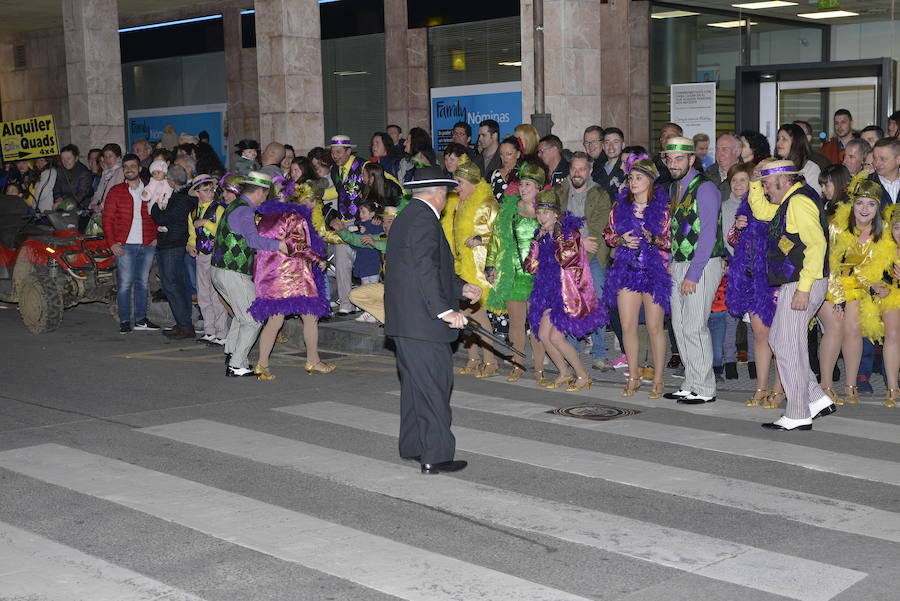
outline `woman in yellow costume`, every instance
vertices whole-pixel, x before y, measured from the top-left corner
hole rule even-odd
[[[545,181],[545,170],[535,165],[524,164],[518,170],[517,181],[510,185],[505,192],[488,249],[486,261],[486,277],[493,286],[484,303],[487,308],[496,313],[509,315],[509,339],[515,349],[524,352],[526,335],[527,300],[533,288],[533,275],[524,270],[524,262],[530,250],[531,241],[539,225],[535,216],[535,200]],[[539,384],[544,384],[543,370],[544,347],[532,332],[531,341],[536,377]],[[525,368],[514,358],[514,366],[506,381],[514,382],[519,380]]]
[[[459,199],[459,195],[455,189],[448,189],[447,202],[441,216],[440,222],[446,238],[455,257],[456,253],[453,232],[456,209]],[[450,178],[454,177],[456,171],[459,166],[469,162],[469,157],[464,146],[460,144],[451,142],[446,147],[444,153],[444,168]],[[487,291],[483,289],[483,297],[486,295]]]
[[[874,282],[868,275],[876,256],[882,255],[893,243],[890,235],[883,235],[883,222],[880,208],[881,184],[857,177],[851,181],[848,191],[851,209],[845,225],[839,221],[840,210],[835,213],[836,218],[829,232],[829,279],[827,296],[819,315],[826,327],[819,351],[822,389],[838,404],[848,403],[853,404],[859,403],[856,381],[862,353],[862,337],[877,343],[883,336],[883,326],[876,306],[873,302],[869,290]],[[832,389],[832,375],[838,356],[843,351],[846,396],[842,400]]]
[[[900,210],[894,210],[895,205],[887,208],[884,213],[885,222],[890,224],[890,231],[885,233],[886,242],[876,249],[875,256],[863,273],[866,278],[874,282],[870,289],[871,297],[880,312],[884,330],[883,360],[888,389],[883,405],[889,408],[895,407],[900,393],[898,382],[898,372],[900,372]]]
[[[483,179],[475,163],[468,162],[457,166],[454,177],[458,183],[457,191],[459,198],[453,218],[453,242],[451,246],[454,253],[456,274],[466,282],[482,287],[482,298],[486,298],[491,288],[485,276],[486,257],[492,234],[493,225],[500,208],[493,195],[491,186]],[[479,379],[495,375],[498,369],[498,362],[492,355],[492,348],[489,341],[482,339],[479,345],[484,347],[484,362],[480,358],[478,337],[468,334],[464,338],[468,352],[468,363],[457,373],[464,374],[475,374]],[[490,327],[486,311],[482,303],[466,305],[462,311],[483,326]]]

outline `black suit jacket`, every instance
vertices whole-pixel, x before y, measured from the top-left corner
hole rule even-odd
[[[453,256],[438,219],[426,202],[414,197],[395,219],[390,230],[385,257],[385,335],[448,343],[456,340],[460,331],[452,328],[436,316],[450,309],[458,311],[464,283],[455,273]]]
[[[480,170],[484,179],[489,181],[494,171],[502,167],[502,162],[500,161],[499,147],[492,157],[489,163],[485,164],[483,155],[479,154],[473,161]]]

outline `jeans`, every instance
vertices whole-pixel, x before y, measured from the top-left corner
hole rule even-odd
[[[186,252],[183,246],[172,248],[158,249],[158,264],[162,286],[173,314],[176,327],[184,329],[193,329],[192,316],[191,294],[185,268],[184,256]]]
[[[723,352],[727,326],[726,321],[729,317],[727,311],[722,311],[718,312],[711,312],[708,321],[708,326],[712,342],[713,358],[713,367],[721,367],[723,364]]]
[[[123,244],[125,254],[116,258],[117,300],[118,315],[121,322],[132,322],[140,321],[145,318],[147,313],[148,283],[149,274],[156,251],[156,246],[136,244]],[[134,308],[132,321],[132,295]]]
[[[185,253],[184,258],[185,270],[185,274],[187,278],[189,294],[193,296],[197,294],[196,262],[196,258],[190,256],[189,254]]]

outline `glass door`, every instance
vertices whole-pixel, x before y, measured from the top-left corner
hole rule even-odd
[[[878,81],[876,77],[862,77],[786,82],[778,82],[777,87],[777,111],[779,124],[788,123],[798,120],[804,120],[811,124],[814,140],[818,138],[820,144],[831,136],[832,118],[834,111],[843,108],[848,109],[853,116],[855,126],[860,129],[866,125],[876,123],[876,116],[878,96]]]

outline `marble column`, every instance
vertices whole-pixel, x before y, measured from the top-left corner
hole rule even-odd
[[[428,75],[428,65],[427,28],[408,29],[407,0],[384,0],[386,83],[386,124],[397,124],[406,132],[412,127],[430,128],[430,93]]]
[[[242,33],[240,5],[223,8],[224,49],[228,106],[226,118],[226,134],[229,150],[242,138],[259,139],[259,106],[256,57],[256,48],[242,48]]]
[[[118,28],[118,8],[116,0],[63,0],[63,15],[70,130],[71,140],[86,152],[88,148],[101,146],[106,143],[114,142],[120,144],[125,151],[125,126],[121,63]]]
[[[259,141],[263,146],[272,141],[292,144],[300,154],[324,143],[324,128],[321,39],[319,5],[318,0],[255,0],[255,9],[257,50],[256,55],[259,107]]]
[[[583,150],[581,141],[584,129],[589,125],[616,126],[625,131],[627,144],[645,144],[649,136],[649,2],[645,0],[544,0],[544,48],[545,111],[553,116],[553,133],[561,138],[565,147],[575,150]],[[521,0],[523,118],[527,121],[534,110],[533,0]]]

